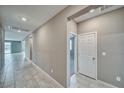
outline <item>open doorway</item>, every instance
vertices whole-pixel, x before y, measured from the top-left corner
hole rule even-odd
[[[75,66],[74,61],[75,63],[75,54],[74,56],[75,52],[75,37],[72,33],[70,36],[70,77],[75,74],[75,69],[74,71],[75,67],[73,66]]]
[[[30,43],[29,48],[30,48],[29,53],[30,51],[30,59],[32,62],[32,51],[33,43],[33,39],[31,35],[30,39]]]
[[[92,80],[92,78],[97,80],[97,32],[95,31],[87,33],[79,34],[74,33],[74,32],[75,31],[71,32],[74,27],[75,26],[77,25],[68,24],[70,25],[67,27],[70,27],[68,35],[68,53],[67,58],[68,56],[67,65],[67,81],[68,87],[73,87],[78,86],[75,84],[80,84],[81,81],[85,79],[83,78],[89,78],[89,76]],[[83,86],[83,84],[80,85]]]
[[[68,74],[67,79],[68,77],[68,88],[70,86],[70,82],[72,78],[77,72],[77,34],[73,33],[69,33],[68,46],[69,46],[68,49]]]
[[[24,40],[25,44],[24,43],[25,51],[25,58],[30,62],[32,62],[33,53],[32,49],[33,51],[33,40],[32,35],[30,35]]]
[[[11,52],[11,42],[5,42],[5,54],[10,54]]]

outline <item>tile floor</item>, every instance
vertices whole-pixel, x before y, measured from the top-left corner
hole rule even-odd
[[[93,79],[80,74],[75,75],[75,73],[71,78],[71,82],[70,87],[73,88],[78,88],[76,87],[81,88],[113,88],[113,87],[106,84],[97,80],[95,80]]]
[[[54,80],[41,70],[40,70],[35,66],[29,62],[26,61],[24,57],[24,54],[22,53],[18,53],[20,54],[6,54],[5,57],[5,66],[3,70],[1,71],[0,72],[0,87],[3,88],[62,88],[62,86],[56,82]],[[71,79],[71,86],[69,87],[73,88],[77,88],[75,87],[82,88],[110,88],[110,87],[102,83],[87,77],[77,74],[79,75],[73,75]]]
[[[6,54],[5,59],[5,67],[2,72],[1,70],[0,79],[0,87],[3,88],[61,88],[62,86],[60,85],[52,79],[46,74],[40,70],[30,63],[26,61],[25,60],[24,55],[20,53],[21,54]]]

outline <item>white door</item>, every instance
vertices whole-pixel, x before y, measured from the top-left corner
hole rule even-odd
[[[78,69],[79,73],[80,73],[93,78],[96,79],[97,79],[97,32],[89,32],[91,33],[87,33],[79,35],[78,36]]]

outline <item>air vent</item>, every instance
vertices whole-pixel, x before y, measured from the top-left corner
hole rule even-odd
[[[29,32],[29,30],[25,29],[20,29],[19,27],[15,27],[13,26],[12,25],[11,30],[19,30],[27,32]]]

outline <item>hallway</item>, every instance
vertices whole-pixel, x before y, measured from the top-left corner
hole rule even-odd
[[[6,88],[62,88],[62,86],[56,82],[50,77],[45,73],[34,65],[26,61],[23,53],[17,53],[13,54],[6,54],[5,57],[5,68],[3,70],[3,74],[1,71],[0,80],[0,87],[3,88],[3,87]],[[71,86],[69,87],[73,88],[77,88],[75,87],[82,88],[96,88],[94,87],[99,88],[97,87],[102,88],[109,88],[111,87],[107,85],[89,78],[82,75],[74,75],[73,77],[72,75],[71,82]]]
[[[0,6],[0,68],[0,87],[3,88],[57,88],[62,87],[67,88],[68,87],[75,88],[106,88],[115,87],[124,88],[124,71],[123,73],[124,65],[124,30],[124,5],[118,5],[83,5],[79,6],[69,5],[44,5],[46,6],[39,5],[31,6],[33,5],[19,6],[11,6],[8,5],[4,6]],[[3,59],[5,55],[5,60]]]
[[[25,62],[24,54],[22,53],[17,53],[13,54],[6,54],[5,57],[5,67],[2,74],[2,72],[0,72],[1,76],[0,74],[0,87],[9,88],[48,88],[63,87],[60,85],[50,78],[50,77],[40,70],[35,66],[30,63],[29,64],[26,60]]]

